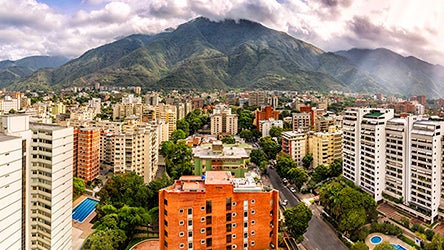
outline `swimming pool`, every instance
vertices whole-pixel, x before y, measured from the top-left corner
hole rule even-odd
[[[380,236],[372,236],[370,240],[372,244],[376,244],[374,245],[381,243],[382,241],[382,237]]]
[[[72,217],[74,221],[75,220],[79,222],[83,222],[95,209],[99,201],[89,198],[85,198],[80,204],[75,207],[72,213]]]
[[[407,250],[407,249],[400,245],[392,243],[391,245],[396,249],[394,250]]]

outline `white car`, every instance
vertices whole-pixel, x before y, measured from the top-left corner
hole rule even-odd
[[[282,205],[285,206],[288,204],[288,200],[283,200]]]
[[[290,191],[294,193],[296,192],[296,189],[294,187],[290,187]]]

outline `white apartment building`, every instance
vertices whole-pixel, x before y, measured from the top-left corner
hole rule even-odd
[[[276,127],[283,128],[283,121],[281,120],[276,120],[273,118],[268,119],[270,120],[263,120],[259,121],[260,129],[261,132],[262,130],[262,137],[270,136],[269,132],[272,127]]]
[[[15,110],[16,111],[20,110],[20,99],[15,99],[10,96],[6,96],[2,99],[0,99],[0,110],[6,113],[7,113],[11,110]]]
[[[24,200],[22,196],[24,193],[23,179],[22,174],[23,170],[22,161],[22,142],[21,137],[9,136],[0,133],[0,237],[0,249],[24,249],[25,239],[23,236],[25,228],[22,228],[22,219],[26,218],[21,214],[25,212],[23,205]]]
[[[53,125],[35,124],[29,122],[29,116],[23,115],[8,115],[1,117],[0,131],[1,135],[0,148],[0,176],[2,180],[0,186],[0,222],[0,249],[72,249],[72,193],[73,129]],[[7,146],[1,144],[8,142]],[[1,167],[4,164],[6,168]]]
[[[408,199],[410,206],[416,207],[416,210],[425,215],[425,219],[432,221],[438,214],[438,207],[444,207],[444,201],[441,197],[442,191],[442,185],[441,181],[442,177],[442,136],[444,132],[444,122],[440,121],[419,121],[414,123],[411,133],[411,154],[410,177],[411,181],[410,188],[410,196]]]
[[[31,146],[31,187],[30,191],[31,197],[31,249],[72,249],[72,190],[73,186],[72,181],[73,176],[72,172],[73,156],[73,128],[69,127],[67,128],[54,125],[47,125],[32,123],[29,128],[33,131]]]
[[[361,142],[360,138],[361,130],[361,124],[364,114],[370,112],[370,109],[355,108],[351,108],[346,111],[343,120],[343,176],[348,179],[352,181],[356,185],[360,186],[360,158],[359,153],[361,149]]]
[[[293,160],[299,165],[302,165],[302,160],[304,156],[308,153],[307,145],[308,143],[307,134],[303,133],[299,133],[291,131],[286,131],[288,132],[282,132],[282,152],[283,152],[290,155]]]
[[[231,109],[227,105],[219,104],[213,109],[213,113],[210,117],[210,121],[211,133],[213,135],[233,135],[237,134],[238,128],[238,118],[237,114],[232,114]]]
[[[176,106],[172,105],[160,104],[161,105],[155,106],[155,110],[156,120],[158,121],[163,120],[168,126],[168,131],[169,135],[176,129],[177,115],[176,116],[177,110]]]

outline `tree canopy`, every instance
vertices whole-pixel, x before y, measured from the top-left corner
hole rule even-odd
[[[297,189],[301,189],[303,185],[308,179],[308,174],[306,170],[300,167],[299,168],[297,164],[289,155],[285,154],[284,155],[280,155],[277,160],[276,169],[277,173],[282,177],[286,177],[295,185]]]
[[[191,147],[186,144],[182,141],[175,143],[171,141],[165,141],[161,147],[160,152],[164,157],[167,172],[169,176],[173,179],[179,179],[183,175],[187,175],[192,174],[192,151]]]
[[[280,144],[279,144],[270,137],[268,136],[266,137],[264,137],[260,138],[260,145],[263,149],[267,157],[267,159],[271,160],[272,159],[276,159],[276,155],[281,151],[281,147]]]
[[[73,177],[73,191],[75,195],[80,195],[84,193],[86,189],[86,187],[85,183],[83,179],[77,177]]]
[[[303,240],[303,235],[306,231],[308,227],[308,223],[311,219],[312,213],[311,209],[306,206],[303,202],[299,202],[295,207],[284,210],[285,224],[287,228],[287,232],[293,237],[299,241],[299,242]]]

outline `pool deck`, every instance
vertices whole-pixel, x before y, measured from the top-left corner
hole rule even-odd
[[[410,249],[410,246],[406,243],[394,236],[387,235],[380,233],[373,233],[368,235],[365,241],[365,243],[369,248],[369,250],[373,250],[374,249],[376,245],[372,243],[371,243],[370,239],[374,236],[379,236],[382,238],[382,242],[386,241],[391,243],[392,244],[396,244],[400,245],[406,249]]]
[[[92,219],[96,216],[96,212],[94,211],[82,222],[77,222],[79,221],[72,220],[73,230],[73,250],[80,250],[81,247],[83,243],[87,236],[91,234],[94,230],[92,228],[93,224],[90,223]],[[73,202],[73,209],[79,204],[86,198],[89,198],[96,199],[96,198],[84,195],[82,195]]]

